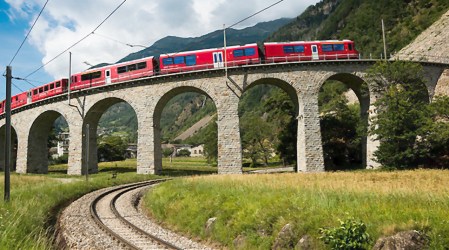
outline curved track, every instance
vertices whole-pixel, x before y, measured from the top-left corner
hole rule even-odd
[[[150,234],[139,228],[124,218],[118,211],[116,207],[116,203],[120,196],[124,195],[124,194],[136,189],[154,185],[164,180],[156,180],[142,183],[128,185],[123,187],[112,189],[103,193],[93,200],[93,201],[90,205],[90,214],[99,227],[108,234],[110,235],[127,248],[134,249],[182,249],[171,244],[155,236]]]

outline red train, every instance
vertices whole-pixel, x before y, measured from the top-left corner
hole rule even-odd
[[[149,57],[127,62],[107,66],[72,75],[72,82],[70,87],[72,91],[144,77],[148,77],[160,74],[168,74],[178,72],[218,68],[224,67],[226,61],[228,67],[252,64],[318,60],[355,59],[359,58],[359,54],[354,43],[349,40],[337,41],[339,40],[328,40],[326,41],[296,42],[270,43],[265,43],[263,47],[263,53],[256,43],[242,46],[232,46],[226,48],[226,59],[224,56],[225,52],[224,48],[209,49],[161,55],[159,61],[153,57]],[[20,94],[13,96],[11,106],[12,109],[68,91],[68,79],[61,79]],[[0,103],[0,113],[3,113],[5,108],[5,100]]]

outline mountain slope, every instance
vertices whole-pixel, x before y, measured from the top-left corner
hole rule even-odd
[[[266,41],[318,40],[335,39],[349,39],[355,41],[359,51],[365,55],[372,53],[379,56],[383,51],[381,19],[384,19],[386,28],[387,52],[388,55],[398,51],[408,44],[422,32],[440,18],[449,8],[449,1],[445,0],[379,0],[375,1],[369,0],[326,0],[319,3],[314,7],[310,7],[302,14],[290,23],[267,37]],[[323,9],[328,4],[329,15],[326,16]]]

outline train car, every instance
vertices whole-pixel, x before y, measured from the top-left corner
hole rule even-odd
[[[207,69],[220,68],[224,67],[225,61],[227,61],[228,66],[234,66],[243,65],[261,62],[261,57],[263,55],[257,46],[257,44],[249,44],[242,46],[231,46],[226,49],[227,56],[226,60],[223,56],[225,52],[224,48],[208,49],[184,52],[179,53],[165,54],[160,56],[160,66],[161,74],[173,73],[176,72],[196,70]]]
[[[62,79],[55,81],[33,89],[31,89],[28,91],[26,96],[29,101],[33,102],[50,97],[56,95],[61,94],[67,90],[68,84],[68,79]]]
[[[71,90],[75,90],[107,84],[143,77],[154,76],[158,68],[158,61],[153,57],[148,57],[140,59],[103,67],[72,75],[72,79]]]
[[[347,40],[340,41],[338,40],[326,40],[328,41],[294,42],[264,43],[265,59],[267,63],[280,62],[298,61],[321,60],[352,59],[356,59],[360,57],[353,41]]]
[[[27,104],[27,92],[24,92],[11,97],[11,109],[14,109],[24,105]],[[3,100],[0,104],[0,114],[5,112],[5,110],[6,100]]]

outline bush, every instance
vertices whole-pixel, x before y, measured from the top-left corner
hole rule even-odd
[[[67,164],[68,162],[68,154],[66,154],[52,159],[48,162],[52,162],[54,166],[55,165],[62,164]]]
[[[360,221],[356,221],[352,218],[348,218],[347,220],[343,221],[339,220],[340,226],[330,229],[326,229],[320,228],[319,231],[323,236],[319,238],[325,242],[325,243],[330,245],[332,250],[352,250],[365,249],[366,245],[369,241],[369,235],[366,231],[366,225]]]

